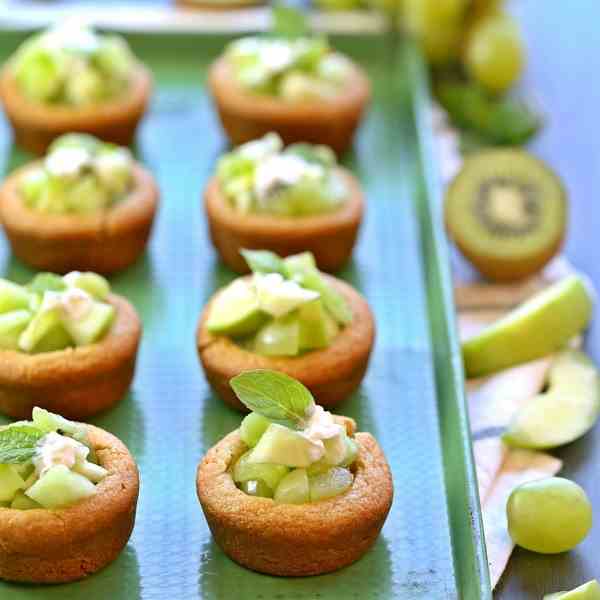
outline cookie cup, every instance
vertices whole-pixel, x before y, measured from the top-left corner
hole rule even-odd
[[[200,360],[208,380],[217,393],[227,404],[243,412],[249,411],[238,399],[229,384],[230,379],[244,371],[255,369],[267,369],[281,371],[303,383],[312,393],[318,403],[327,408],[337,405],[349,396],[361,383],[367,368],[375,336],[375,325],[372,313],[365,299],[348,284],[330,276],[324,276],[349,303],[353,316],[352,322],[343,328],[327,348],[311,351],[296,357],[269,357],[248,351],[226,336],[212,334],[207,330],[206,325],[211,305],[218,296],[219,291],[204,309],[197,330],[197,346]]]
[[[349,148],[371,94],[369,80],[361,68],[353,64],[347,80],[339,94],[332,98],[297,102],[286,101],[279,98],[254,93],[246,90],[238,83],[229,62],[222,56],[215,61],[210,68],[208,81],[222,125],[232,144],[236,145],[260,138],[272,131],[277,132],[286,144],[301,142],[328,145],[338,154],[342,154]]]
[[[0,218],[13,252],[19,259],[38,270],[62,273],[77,270],[109,274],[125,269],[136,261],[144,251],[150,234],[158,204],[159,191],[152,175],[138,163],[133,164],[133,188],[125,198],[107,210],[90,215],[65,215],[47,214],[28,208],[23,201],[19,189],[19,183],[30,170],[37,167],[39,163],[32,163],[17,171],[7,178],[0,189]]]
[[[134,374],[138,344],[141,336],[141,323],[133,306],[121,296],[111,295],[108,301],[117,309],[114,322],[104,338],[97,343],[79,347],[72,347],[59,351],[30,354],[0,349],[0,412],[16,419],[30,419],[33,407],[38,406],[70,419],[83,420],[109,408],[123,398],[130,386]]]
[[[62,105],[50,105],[32,101],[22,94],[18,86],[10,62],[5,65],[0,73],[0,98],[13,131],[16,142],[25,149],[36,154],[43,154],[55,138],[67,133],[79,132],[91,134],[105,141],[127,146],[132,143],[138,124],[146,110],[152,92],[152,75],[146,67],[139,63],[133,69],[129,86],[119,97],[105,102],[83,107],[74,107]]]
[[[300,505],[275,503],[272,499],[249,496],[237,488],[229,472],[237,459],[247,448],[240,438],[238,431],[233,431],[209,451],[197,470],[197,492],[205,516],[216,542],[231,559],[252,570],[279,576],[309,576],[335,571],[360,559],[375,542],[390,509],[393,496],[392,478],[385,458],[375,439],[368,433],[356,433],[355,438],[359,448],[357,459],[353,467],[354,481],[349,491],[330,499]]]
[[[42,583],[58,583],[79,580],[97,571],[116,559],[129,540],[134,525],[139,488],[139,476],[137,466],[124,444],[111,434],[101,429],[88,425],[89,437],[95,450],[98,463],[110,472],[97,486],[97,494],[70,507],[59,509],[41,509],[23,510],[0,508],[0,579],[19,582]]]
[[[216,176],[210,180],[205,191],[204,201],[211,240],[225,264],[238,273],[246,273],[250,270],[240,253],[240,249],[269,249],[282,257],[306,251],[312,252],[321,271],[337,271],[349,260],[356,241],[364,210],[364,199],[360,184],[350,172],[338,167],[337,174],[344,182],[348,190],[348,197],[344,205],[334,212],[314,216],[292,217],[258,214],[240,214],[223,194]]]

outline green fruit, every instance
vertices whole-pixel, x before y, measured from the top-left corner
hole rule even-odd
[[[24,510],[28,510],[33,509],[42,508],[41,505],[27,497],[23,492],[24,491],[19,490],[14,497],[9,507],[13,509]]]
[[[48,183],[49,176],[43,168],[36,168],[26,173],[20,183],[20,192],[26,205],[31,208],[36,207],[44,189],[45,189]]]
[[[448,188],[445,201],[445,219],[447,230],[462,252],[484,276],[492,280],[507,281],[522,279],[539,271],[559,250],[565,231],[567,216],[567,197],[562,182],[550,167],[526,151],[512,148],[496,148],[471,154],[464,162],[461,169]],[[481,125],[491,123],[481,114],[487,110],[479,90],[462,87],[464,94],[460,92],[450,101],[461,110],[470,111]],[[505,119],[498,116],[503,131],[509,130]]]
[[[34,351],[36,353],[59,351],[75,345],[74,342],[63,326],[59,324],[44,335],[35,346]]]
[[[21,334],[24,331],[32,317],[31,313],[27,310],[16,310],[4,313],[0,313],[0,349],[9,350],[19,350],[19,346],[18,342]]]
[[[291,278],[296,274],[306,269],[316,269],[317,265],[314,256],[311,252],[304,252],[286,257],[283,262],[286,277]]]
[[[297,313],[295,312],[273,320],[262,327],[257,333],[254,340],[254,351],[265,356],[297,356],[300,350],[300,327]]]
[[[264,433],[271,423],[268,419],[257,413],[252,412],[243,419],[240,428],[240,436],[242,440],[249,448],[253,448],[257,444]]]
[[[262,480],[272,491],[276,488],[279,482],[289,471],[287,467],[279,464],[257,463],[248,462],[253,450],[249,450],[240,457],[236,463],[233,470],[233,478],[236,483],[253,480]]]
[[[332,438],[324,440],[323,443],[325,448],[325,452],[323,459],[331,465],[337,466],[345,460],[347,454],[346,435],[344,432],[344,435],[336,436]]]
[[[525,63],[525,52],[523,42],[517,25],[513,19],[506,15],[494,15],[483,19],[474,25],[469,36],[465,58],[466,66],[472,77],[492,92],[501,93],[509,89],[520,77]]]
[[[59,432],[67,435],[90,448],[90,458],[93,459],[93,450],[87,436],[87,426],[73,421],[68,420],[60,415],[52,413],[39,407],[34,407],[32,413],[32,419],[34,424],[37,428],[47,432]]]
[[[97,489],[87,478],[77,473],[72,472],[64,465],[56,465],[50,469],[32,486],[25,492],[26,496],[43,506],[45,508],[58,508],[72,505],[95,494]]]
[[[84,318],[73,318],[66,314],[61,314],[61,320],[62,324],[77,346],[81,346],[94,343],[101,339],[110,327],[115,317],[115,309],[112,305],[94,301],[90,311]]]
[[[552,448],[572,442],[587,433],[595,424],[600,414],[600,376],[594,364],[584,353],[577,351],[566,351],[557,358],[549,373],[547,391],[528,401],[518,412],[513,419],[503,437],[503,441],[513,446],[538,449]]]
[[[30,353],[34,352],[41,341],[54,330],[60,329],[61,323],[59,315],[57,310],[51,310],[47,311],[41,311],[35,314],[25,329],[21,334],[19,338],[19,347],[22,351]]]
[[[48,148],[48,154],[50,154],[57,150],[67,148],[75,148],[84,150],[93,156],[98,151],[101,144],[100,140],[93,135],[81,133],[68,133],[70,134],[65,134],[55,139]]]
[[[538,294],[480,333],[464,342],[462,346],[463,360],[468,377],[481,376],[542,357],[564,347],[571,339],[585,328],[591,317],[593,306],[592,299],[586,283],[577,274],[564,278]]]
[[[53,273],[43,272],[37,274],[26,286],[27,290],[34,293],[42,295],[47,291],[61,292],[67,289],[67,285],[62,277]]]
[[[562,478],[552,477],[519,485],[510,495],[507,506],[508,529],[514,543],[534,552],[549,554],[564,552],[572,549],[586,537],[592,525],[592,507],[583,489],[573,482]]]
[[[339,466],[349,467],[355,462],[358,455],[359,448],[357,442],[353,439],[346,436],[345,439],[346,449],[346,453],[343,460]]]
[[[13,310],[26,309],[30,309],[31,296],[29,292],[23,287],[4,279],[0,279],[0,313],[8,312]]]
[[[103,467],[94,463],[87,461],[82,462],[78,462],[73,466],[73,471],[85,477],[93,483],[98,483],[104,479],[108,475],[108,471]]]
[[[275,491],[274,498],[275,502],[291,504],[303,504],[309,502],[310,498],[309,484],[309,480],[305,469],[295,469],[283,478]]]
[[[327,314],[320,299],[314,301],[306,304],[298,309],[299,335],[299,347],[300,351],[309,350],[327,347],[331,341],[330,334],[331,329],[327,321]]]
[[[14,467],[12,465],[0,464],[0,501],[5,502],[11,502],[17,492],[25,487],[25,482]]]
[[[251,463],[269,463],[294,467],[307,467],[315,461],[315,445],[307,438],[295,431],[278,424],[272,423],[265,432],[247,460]]]
[[[267,484],[260,480],[249,480],[240,483],[239,488],[245,493],[252,496],[268,498],[273,498],[273,491]]]
[[[340,467],[334,467],[323,473],[315,475],[309,479],[310,497],[310,502],[315,502],[336,496],[348,490],[351,486],[353,482],[353,477],[351,472],[347,469]]]
[[[211,306],[210,312],[206,325],[208,331],[214,334],[221,334],[235,337],[247,335],[256,331],[263,323],[266,317],[259,307],[257,296],[250,282],[244,279],[236,279],[220,293]]]
[[[92,272],[72,272],[65,276],[65,280],[70,285],[85,291],[97,300],[104,301],[108,298],[111,290],[109,282],[102,276]]]
[[[572,590],[549,594],[544,596],[544,600],[600,600],[600,585],[597,580],[592,580]]]

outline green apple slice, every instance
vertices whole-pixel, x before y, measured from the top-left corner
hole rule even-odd
[[[234,337],[241,337],[255,332],[264,322],[266,318],[264,313],[260,310],[256,293],[250,281],[243,279],[236,279],[220,293],[212,305],[206,325],[209,332]]]
[[[27,310],[21,309],[0,314],[0,349],[11,350],[19,350],[19,338],[22,332],[24,331],[33,315]]]
[[[275,502],[291,504],[303,504],[309,502],[310,496],[309,480],[305,469],[295,469],[283,478],[275,491],[274,498]]]
[[[544,600],[600,600],[600,585],[597,580],[592,580],[570,591],[565,591],[549,594],[544,596]]]
[[[591,360],[581,351],[566,351],[559,356],[550,369],[548,381],[548,390],[528,401],[516,414],[503,436],[503,440],[509,445],[527,448],[540,449],[553,448],[572,442],[587,433],[594,425],[600,415],[600,374]]]
[[[92,272],[83,272],[73,271],[64,276],[64,280],[67,285],[81,289],[89,294],[97,300],[102,301],[106,300],[110,293],[110,283],[102,276]]]
[[[115,317],[115,308],[109,304],[94,301],[88,314],[81,318],[73,317],[63,312],[60,319],[62,324],[77,346],[81,346],[94,343],[101,339],[110,327]]]
[[[64,465],[56,465],[48,470],[38,481],[25,492],[26,496],[43,506],[45,508],[57,508],[72,505],[95,494],[96,490],[95,485],[82,475],[72,472]]]
[[[265,356],[295,356],[299,354],[300,348],[300,325],[298,319],[297,312],[292,314],[273,320],[265,325],[257,332],[254,342],[254,351]]]
[[[53,310],[41,311],[35,314],[19,337],[19,347],[22,351],[30,353],[34,352],[39,342],[55,328],[60,328],[61,326],[58,310]]]
[[[476,377],[485,375],[545,356],[565,346],[571,339],[585,328],[591,317],[593,306],[592,298],[587,285],[580,276],[574,275],[565,278],[535,296],[479,334],[463,343],[462,350],[465,369],[468,377]]]
[[[240,483],[252,480],[262,480],[272,491],[276,488],[282,478],[289,472],[289,468],[283,465],[278,464],[260,463],[253,463],[249,461],[252,451],[252,449],[243,454],[236,463],[233,470],[233,478],[236,483]]]
[[[323,454],[323,449],[298,432],[278,424],[272,423],[265,432],[248,458],[248,463],[268,463],[282,465],[289,467],[307,467],[321,458]]]
[[[243,419],[240,428],[240,436],[242,440],[249,448],[253,448],[258,442],[271,423],[270,420],[257,413],[252,412]]]

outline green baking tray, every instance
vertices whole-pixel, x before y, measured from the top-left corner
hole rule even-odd
[[[437,180],[430,136],[427,76],[417,50],[392,34],[335,36],[332,43],[362,64],[371,77],[375,98],[346,163],[362,180],[368,200],[367,215],[353,261],[339,274],[365,294],[377,318],[378,337],[368,374],[360,390],[337,410],[358,420],[360,429],[372,432],[382,445],[394,474],[394,504],[378,542],[361,561],[336,573],[304,579],[278,578],[252,573],[230,561],[213,542],[196,497],[194,472],[205,451],[240,423],[240,416],[212,394],[197,361],[194,340],[196,321],[206,298],[235,276],[218,262],[209,241],[201,204],[201,192],[226,144],[204,86],[208,66],[230,38],[223,35],[129,35],[135,52],[154,70],[157,86],[152,105],[138,136],[136,154],[154,172],[161,189],[161,208],[147,255],[134,267],[112,279],[114,289],[134,302],[145,324],[135,380],[130,394],[114,409],[92,420],[126,442],[140,466],[142,481],[136,526],[128,547],[115,563],[83,582],[43,588],[0,583],[0,599],[166,600],[219,599],[304,600],[487,599],[491,597],[462,382],[462,368],[456,339],[447,255],[440,223]],[[0,119],[0,169],[7,172],[30,158],[11,145],[8,125]],[[33,273],[12,257],[4,241],[0,243],[0,274],[22,283]],[[1,32],[0,61],[4,60],[23,38],[23,33]]]

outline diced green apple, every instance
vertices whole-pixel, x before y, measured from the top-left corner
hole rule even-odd
[[[295,356],[299,353],[300,347],[300,327],[297,314],[295,312],[273,320],[265,325],[257,332],[254,342],[254,348],[255,352],[267,356]]]
[[[249,450],[239,458],[235,465],[233,472],[233,479],[238,483],[251,480],[262,480],[270,489],[274,490],[277,486],[280,480],[289,472],[289,468],[283,465],[278,464],[258,463],[254,463],[249,460],[253,450]]]
[[[21,309],[0,314],[0,349],[9,350],[19,350],[19,338],[22,332],[24,331],[33,315],[27,310]]]
[[[24,489],[25,483],[23,479],[12,465],[0,464],[0,501],[5,502],[12,502],[13,499],[18,490]]]
[[[353,478],[352,474],[348,469],[340,467],[334,467],[325,472],[315,475],[309,479],[310,495],[311,502],[322,500],[336,496],[348,490],[351,486],[353,482]]]
[[[309,480],[305,469],[295,469],[283,478],[275,491],[274,498],[275,502],[291,504],[303,504],[308,502],[310,498]]]
[[[307,467],[321,458],[324,450],[306,437],[297,432],[273,422],[265,432],[247,460],[252,463],[269,463],[294,467]]]
[[[23,287],[4,279],[0,279],[0,313],[2,313],[22,309],[30,309],[31,296],[29,292]]]
[[[240,428],[240,436],[242,440],[249,448],[253,448],[258,442],[263,434],[272,422],[258,413],[252,412],[243,419]]]
[[[50,469],[31,487],[25,492],[26,496],[43,506],[45,508],[58,508],[72,505],[86,498],[90,497],[96,493],[96,488],[92,482],[82,475],[72,472],[64,465],[56,465]]]
[[[273,491],[267,484],[260,480],[250,480],[239,483],[239,486],[242,491],[247,494],[251,496],[269,498],[273,498]]]
[[[84,317],[79,319],[70,317],[61,313],[61,321],[65,329],[75,342],[77,346],[81,346],[91,344],[99,340],[111,326],[116,312],[113,306],[109,304],[98,302],[94,302],[91,311]]]
[[[42,508],[42,506],[36,502],[26,496],[23,491],[19,490],[16,494],[10,506],[12,509],[27,510],[39,508]]]

